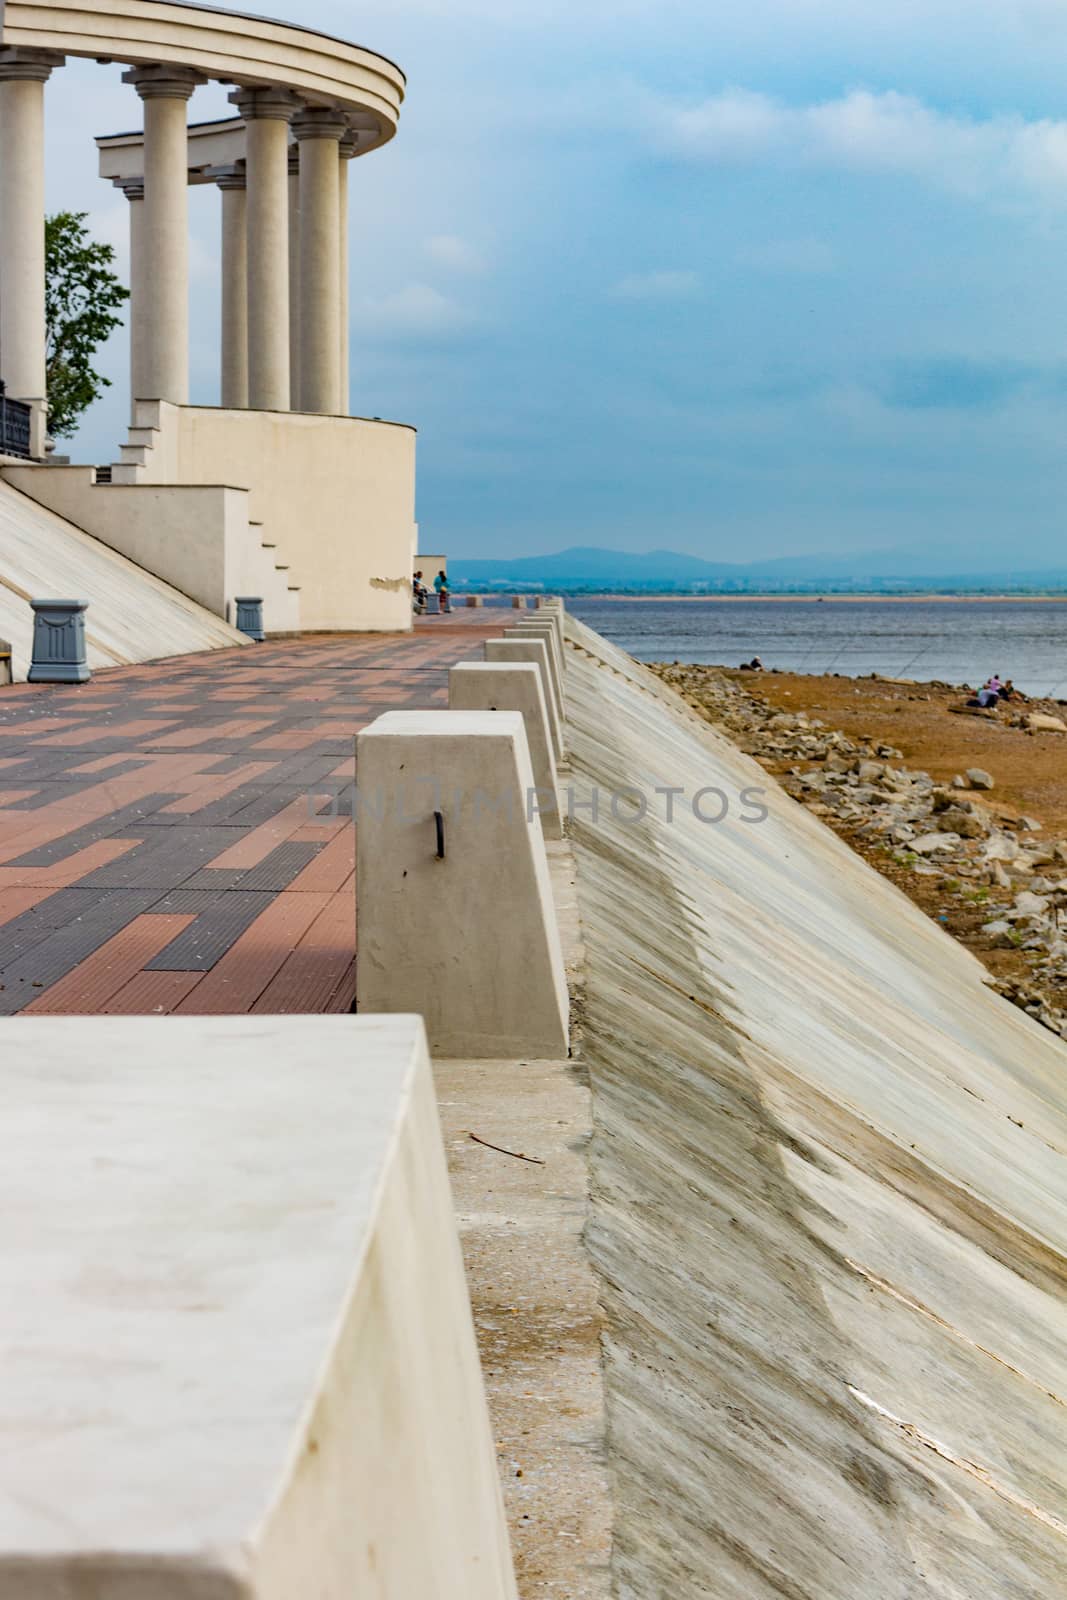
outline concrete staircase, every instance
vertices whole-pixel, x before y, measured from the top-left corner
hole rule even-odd
[[[24,681],[31,657],[33,620],[30,598],[85,598],[90,602],[86,620],[89,664],[95,668],[123,665],[175,655],[247,644],[248,639],[211,612],[0,479],[0,637],[11,641],[14,680]]]
[[[247,574],[246,591],[263,597],[265,627],[269,633],[299,632],[300,626],[300,587],[290,581],[291,568],[280,553],[276,537],[266,530],[263,522],[249,519],[249,543],[239,563]],[[176,463],[168,461],[166,450],[161,448],[161,433],[157,425],[159,409],[157,402],[137,401],[137,422],[129,427],[127,441],[119,446],[120,460],[111,467],[110,482],[115,485],[156,483],[165,484],[178,481]]]

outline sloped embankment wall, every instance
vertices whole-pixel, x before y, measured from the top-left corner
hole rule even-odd
[[[1065,1237],[1067,1048],[988,990],[978,964],[642,668],[570,620],[569,735],[577,798],[599,789],[599,818],[579,810],[574,830],[588,974],[583,1033],[594,1093],[593,1210],[588,1234],[605,1299],[610,1458],[616,1481],[615,1588],[620,1597],[784,1597],[813,1600],[1053,1596],[1067,1574]],[[724,791],[732,810],[719,825],[696,820],[690,797],[710,785]],[[630,822],[609,792],[636,786],[650,799],[648,816]],[[766,821],[741,821],[738,794],[750,785],[765,789]],[[656,786],[681,788],[670,823]],[[722,803],[705,795],[700,808],[714,816]]]

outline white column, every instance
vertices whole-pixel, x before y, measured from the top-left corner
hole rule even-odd
[[[129,203],[129,223],[130,297],[128,321],[129,335],[130,407],[131,422],[136,422],[136,403],[138,399],[151,398],[151,393],[146,384],[146,323],[149,313],[147,287],[145,281],[144,240],[144,178],[114,179],[115,186],[123,191]]]
[[[286,411],[290,409],[289,335],[288,122],[299,100],[287,90],[267,88],[235,91],[229,98],[238,106],[246,124],[248,352],[248,404],[252,409]]]
[[[330,110],[306,109],[293,120],[293,130],[300,147],[300,410],[336,415],[341,409],[340,381],[339,142],[347,129],[343,116]]]
[[[144,142],[143,285],[147,302],[144,324],[144,384],[150,393],[135,398],[164,400],[180,405],[188,404],[189,376],[188,170],[187,102],[196,86],[207,80],[194,69],[159,65],[133,68],[123,74],[123,81],[133,85],[144,102]]]
[[[44,217],[44,83],[63,58],[47,51],[0,49],[0,372],[9,398],[31,403],[31,449],[34,456],[43,456],[47,414]]]
[[[359,137],[350,131],[342,140],[339,149],[339,261],[340,283],[340,365],[339,386],[341,415],[351,414],[350,375],[350,305],[349,282],[350,259],[349,246],[349,165],[356,152]]]
[[[290,146],[288,154],[288,215],[289,237],[289,339],[290,361],[290,402],[293,410],[299,409],[300,394],[299,383],[299,156],[296,147]]]
[[[219,172],[215,180],[221,193],[221,405],[225,408],[246,408],[248,404],[248,358],[246,180],[243,166],[236,164],[232,168]]]

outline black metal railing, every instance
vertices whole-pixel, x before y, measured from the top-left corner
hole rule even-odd
[[[0,382],[0,454],[29,459],[31,454],[31,407],[25,403],[5,396],[3,382]]]

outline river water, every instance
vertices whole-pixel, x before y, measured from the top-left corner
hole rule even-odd
[[[1047,600],[993,601],[711,600],[570,598],[567,603],[571,612],[640,660],[692,661],[736,666],[758,654],[766,667],[819,674],[833,671],[850,677],[871,674],[977,685],[995,671],[1031,695],[1067,696],[1067,603]]]

